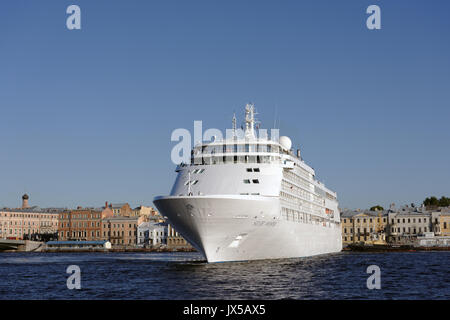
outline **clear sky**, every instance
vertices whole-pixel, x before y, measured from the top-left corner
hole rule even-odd
[[[378,204],[422,202],[426,196],[450,196],[450,34],[449,1],[335,1],[249,1],[245,0],[197,1],[106,1],[58,0],[35,1],[1,0],[0,8],[0,206],[17,207],[23,192],[30,194],[30,204],[42,206],[102,206],[104,201],[151,205],[154,196],[168,194],[175,177],[174,166],[170,159],[170,152],[175,143],[170,141],[171,132],[178,127],[193,130],[193,120],[203,120],[204,128],[230,128],[233,110],[242,121],[245,102],[255,102],[263,127],[271,128],[278,113],[281,134],[290,136],[295,147],[301,147],[304,160],[316,169],[317,176],[339,195],[341,208],[365,208]],[[81,30],[67,30],[65,9],[73,3],[81,7]],[[366,9],[371,3],[381,6],[381,30],[367,30]]]

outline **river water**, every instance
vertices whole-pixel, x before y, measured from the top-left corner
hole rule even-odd
[[[295,259],[256,261],[237,263],[222,263],[208,264],[198,253],[0,253],[0,299],[450,299],[450,252],[406,252],[370,253],[342,252],[342,253]],[[68,290],[67,280],[70,275],[66,271],[69,265],[78,265],[81,271],[80,278],[81,289]],[[381,289],[368,290],[367,279],[371,274],[365,273],[371,264],[380,267],[380,277]]]

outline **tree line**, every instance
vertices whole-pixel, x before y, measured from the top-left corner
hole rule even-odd
[[[439,199],[437,197],[433,196],[429,197],[427,197],[423,202],[424,205],[427,206],[445,207],[450,206],[450,198],[443,196]]]
[[[427,207],[446,207],[450,206],[450,198],[448,197],[443,196],[439,199],[434,196],[430,196],[432,197],[427,197],[423,202],[423,204]],[[384,210],[383,206],[377,205],[370,208],[371,211],[382,211]],[[411,204],[411,207],[414,207],[414,204]]]

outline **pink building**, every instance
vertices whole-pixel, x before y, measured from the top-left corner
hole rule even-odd
[[[28,202],[29,196],[25,194],[22,198],[22,208],[11,209],[9,208],[4,208],[0,209],[0,238],[8,238],[23,239],[32,235],[33,234],[55,234],[58,230],[58,225],[59,209],[41,209],[37,207],[29,207]]]

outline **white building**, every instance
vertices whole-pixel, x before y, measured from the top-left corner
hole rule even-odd
[[[448,236],[435,236],[433,232],[426,232],[428,233],[424,233],[424,235],[420,236],[417,237],[417,246],[424,247],[437,247],[435,246],[442,247],[446,247],[450,246],[450,237]]]
[[[158,246],[167,244],[167,237],[168,231],[167,224],[163,223],[147,222],[142,222],[138,227],[138,246]]]

